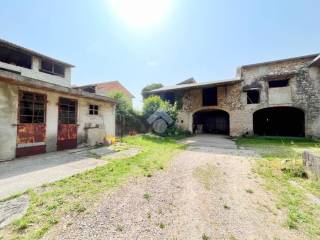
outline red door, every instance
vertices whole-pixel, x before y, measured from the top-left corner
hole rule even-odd
[[[18,125],[17,126],[17,140],[16,157],[27,156],[46,152],[46,123],[45,125],[46,117],[46,95],[23,91],[19,93]]]
[[[76,148],[77,146],[77,101],[72,99],[63,98],[59,98],[59,107],[58,126],[57,149],[60,150]]]

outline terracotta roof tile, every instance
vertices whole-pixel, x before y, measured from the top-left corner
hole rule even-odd
[[[130,98],[134,98],[134,95],[118,81],[113,81],[109,82],[93,84],[96,86],[96,93],[100,94],[104,94],[104,95],[108,93],[108,92],[112,92],[117,91],[122,93],[126,96]]]

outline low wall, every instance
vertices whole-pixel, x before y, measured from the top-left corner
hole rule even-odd
[[[309,176],[316,179],[320,179],[320,156],[318,156],[314,154],[307,151],[306,150],[303,154],[303,163],[305,170]]]

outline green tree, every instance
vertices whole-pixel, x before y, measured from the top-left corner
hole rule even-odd
[[[143,114],[146,118],[148,117],[155,112],[160,109],[161,105],[162,105],[163,101],[159,96],[150,96],[145,99],[144,98],[143,105]]]
[[[114,92],[108,95],[108,97],[110,97],[114,99],[118,102],[116,106],[116,119],[117,121],[121,121],[126,119],[130,117],[133,110],[131,105],[128,102],[125,97],[123,93],[119,92]]]
[[[154,90],[162,87],[164,86],[160,83],[153,83],[149,85],[148,85],[143,88],[141,93],[144,99],[148,97],[149,96],[148,92],[152,90]]]
[[[159,96],[152,95],[154,96],[150,96],[145,99],[144,98],[143,111],[143,115],[147,118],[155,112],[158,111],[163,111],[167,113],[175,122],[177,118],[177,109],[176,105],[172,105],[167,101],[162,100]]]
[[[162,100],[159,96],[152,95],[154,96],[150,96],[145,99],[144,100],[143,109],[143,113],[144,119],[146,119],[152,114],[157,111],[161,111],[165,112],[173,119],[174,123],[170,126],[169,127],[163,135],[164,136],[171,136],[175,137],[179,136],[183,136],[185,137],[190,135],[191,133],[178,127],[176,124],[177,120],[178,112],[177,104],[172,105],[167,101]]]

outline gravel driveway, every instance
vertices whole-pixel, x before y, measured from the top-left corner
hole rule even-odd
[[[188,149],[177,155],[167,170],[161,171],[148,178],[134,180],[104,198],[95,208],[78,218],[73,220],[73,225],[67,221],[61,222],[56,228],[47,235],[45,239],[193,239],[302,239],[297,232],[283,228],[284,214],[276,208],[273,196],[262,188],[263,181],[252,172],[250,158],[255,154],[251,151],[238,149],[231,140],[218,136],[202,135],[186,140],[189,145]]]

